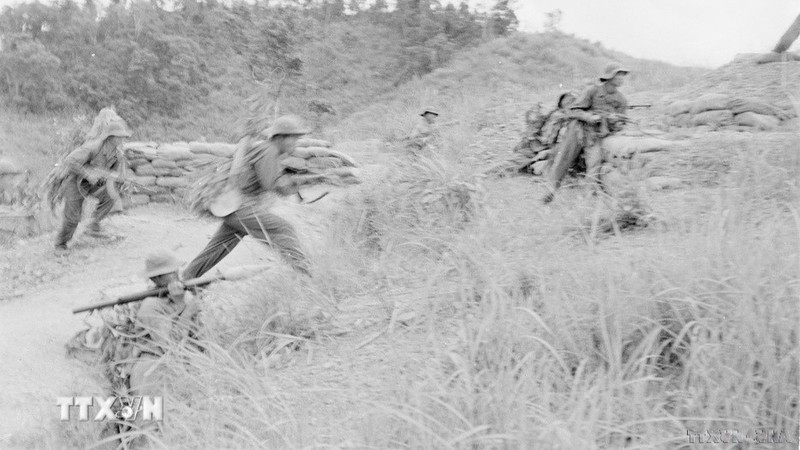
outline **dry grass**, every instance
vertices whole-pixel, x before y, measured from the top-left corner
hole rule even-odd
[[[595,201],[566,190],[561,203],[545,209],[531,204],[535,195],[523,178],[488,182],[480,201],[482,212],[459,226],[442,226],[454,218],[447,207],[418,212],[391,200],[401,191],[411,198],[445,169],[433,163],[412,183],[375,191],[368,204],[352,201],[338,215],[317,252],[338,264],[322,264],[317,278],[303,281],[286,272],[251,284],[219,286],[207,300],[209,319],[202,352],[177,349],[170,370],[174,377],[164,434],[155,435],[155,447],[176,448],[354,447],[363,448],[664,448],[687,443],[686,430],[775,428],[796,438],[798,417],[798,249],[797,170],[769,163],[771,153],[745,145],[730,156],[730,171],[691,200],[659,205],[666,225],[597,242],[572,239],[557,232],[593,212]],[[392,296],[394,307],[360,310],[384,332],[386,341],[351,328],[344,336],[331,331],[349,305]],[[451,165],[451,179],[469,176],[471,168]],[[327,365],[307,365],[313,347]],[[414,311],[415,319],[402,322],[394,310]],[[377,234],[380,245],[364,246]],[[346,357],[339,354],[341,345],[350,346]],[[379,365],[379,354],[393,355]],[[419,213],[433,222],[417,222]],[[370,225],[360,216],[368,210]]]

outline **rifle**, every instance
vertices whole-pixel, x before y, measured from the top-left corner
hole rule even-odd
[[[115,172],[92,167],[88,167],[84,169],[87,174],[92,174],[96,176],[100,179],[105,179],[105,186],[109,196],[112,200],[114,204],[112,212],[120,212],[124,211],[122,200],[119,190],[116,185],[116,183],[120,183],[124,185],[132,186],[136,188],[153,192],[153,189],[136,182],[129,178]]]
[[[241,279],[262,271],[270,267],[265,265],[253,265],[249,266],[243,266],[231,269],[224,272],[218,269],[211,273],[206,274],[200,277],[189,280],[183,282],[185,288],[188,289],[202,287],[217,281],[226,280],[231,281]],[[168,291],[168,287],[158,287],[122,296],[112,300],[98,303],[73,309],[73,314],[120,305],[143,300],[148,297],[161,296],[165,295]]]
[[[627,108],[630,109],[635,109],[639,108],[640,109],[647,108],[651,108],[652,106],[652,104],[634,104],[632,105],[628,105]]]

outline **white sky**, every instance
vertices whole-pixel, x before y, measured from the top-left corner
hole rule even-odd
[[[660,60],[680,65],[716,67],[731,61],[737,53],[758,53],[770,51],[800,12],[800,0],[511,0],[520,23],[520,29],[524,31],[542,31],[546,13],[559,8],[562,12],[561,30],[594,41],[600,41],[607,47],[636,57]],[[472,4],[488,6],[494,4],[494,0],[473,0]],[[792,49],[800,49],[800,42],[796,42]]]
[[[561,30],[592,41],[600,41],[607,47],[636,57],[660,60],[679,65],[716,67],[731,61],[737,53],[758,53],[770,51],[800,11],[800,0],[510,0],[523,31],[542,31],[546,13],[558,9],[562,11]],[[469,0],[470,5],[486,10],[497,0]],[[17,4],[23,0],[0,0],[0,6]],[[460,3],[460,0],[439,0],[443,3]],[[800,38],[791,49],[800,50]]]

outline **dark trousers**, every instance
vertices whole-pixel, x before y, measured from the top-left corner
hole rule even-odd
[[[248,235],[278,250],[284,258],[295,270],[306,275],[310,275],[310,270],[307,258],[301,248],[299,240],[292,225],[280,217],[269,212],[268,208],[255,206],[246,206],[224,218],[221,225],[203,251],[190,262],[183,275],[184,280],[200,277],[213,267],[233,250],[244,237]]]
[[[568,124],[563,141],[558,144],[558,150],[547,177],[549,189],[553,192],[559,187],[568,170],[579,160],[582,150],[586,165],[586,178],[598,185],[600,184],[600,171],[604,158],[600,140],[597,136],[591,135],[592,131],[586,131],[583,124],[577,120],[573,120]]]
[[[61,228],[56,237],[55,245],[66,245],[71,239],[81,219],[84,200],[86,196],[92,196],[100,200],[92,215],[94,223],[98,223],[109,214],[115,204],[104,186],[91,185],[87,180],[71,175],[63,182],[65,183],[63,195],[64,203],[63,219]]]

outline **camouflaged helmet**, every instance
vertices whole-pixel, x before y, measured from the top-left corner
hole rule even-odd
[[[108,136],[130,137],[132,132],[125,121],[112,109],[107,107],[102,109],[95,118],[92,126],[86,137],[87,141],[97,140],[98,141],[104,141]]]
[[[607,65],[604,71],[599,77],[600,81],[605,81],[609,80],[614,77],[618,73],[622,73],[626,74],[630,71],[628,69],[624,68],[618,63],[612,63]]]
[[[311,130],[306,127],[300,117],[293,115],[288,115],[277,118],[273,123],[264,133],[269,139],[277,135],[301,135],[308,134]]]
[[[148,255],[145,261],[145,269],[143,273],[146,278],[150,278],[171,273],[178,271],[182,264],[182,263],[173,253],[166,251],[160,251],[149,255]]]

